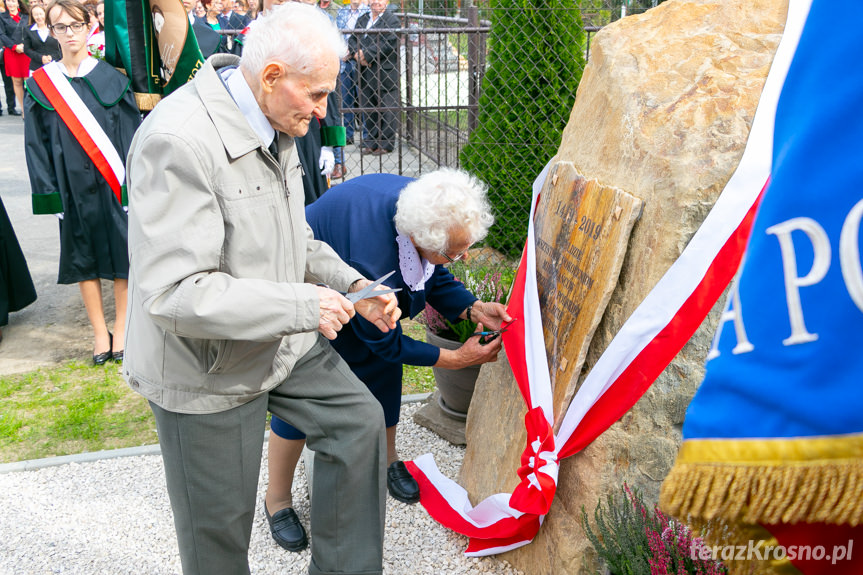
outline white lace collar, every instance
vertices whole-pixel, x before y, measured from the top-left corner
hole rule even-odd
[[[410,237],[399,232],[396,239],[398,245],[399,265],[402,276],[405,282],[413,292],[424,290],[425,282],[431,277],[434,272],[435,266],[420,256]]]

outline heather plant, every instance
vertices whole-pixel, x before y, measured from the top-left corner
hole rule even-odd
[[[480,300],[486,302],[503,302],[514,277],[514,272],[510,270],[496,270],[485,266],[473,267],[468,263],[463,261],[458,261],[450,266],[450,270],[456,279],[464,284],[466,288]],[[445,318],[427,303],[425,309],[421,316],[417,318],[420,323],[428,327],[431,332],[442,337],[463,343],[477,330],[477,324],[466,320],[451,322]]]
[[[701,559],[701,549],[705,545],[700,537],[695,536],[686,525],[666,515],[655,506],[651,510],[646,506],[640,493],[624,484],[616,498],[613,493],[608,495],[605,505],[600,500],[594,512],[595,530],[590,525],[586,511],[582,506],[582,523],[586,535],[611,574],[616,575],[719,575],[728,573],[726,567],[719,561]]]

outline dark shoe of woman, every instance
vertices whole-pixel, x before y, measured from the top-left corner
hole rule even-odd
[[[112,353],[111,349],[113,341],[113,336],[109,331],[109,347],[107,351],[102,353],[94,353],[93,358],[93,362],[95,366],[103,365],[110,359],[112,358]]]
[[[111,357],[112,353],[109,349],[109,351],[93,355],[93,362],[95,366],[104,365]]]
[[[419,489],[417,482],[411,475],[402,461],[396,461],[388,466],[387,473],[387,487],[391,496],[404,503],[411,504],[418,502],[420,498]]]
[[[306,532],[297,515],[294,509],[290,507],[278,511],[271,517],[265,503],[264,505],[266,518],[267,518],[272,536],[279,546],[289,551],[295,552],[299,552],[305,549],[308,545],[308,541]]]
[[[121,350],[113,352],[112,351],[111,358],[115,363],[122,363],[124,358],[124,350]]]

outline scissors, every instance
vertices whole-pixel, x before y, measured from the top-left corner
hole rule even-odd
[[[516,321],[516,317],[509,322],[504,325],[502,325],[500,329],[494,330],[486,330],[472,333],[469,337],[478,336],[480,337],[480,344],[486,344],[492,341],[499,336],[504,332],[508,330],[512,323]]]
[[[361,300],[397,292],[402,290],[399,288],[388,288],[384,290],[375,290],[376,287],[395,273],[395,269],[387,274],[379,278],[359,291],[347,293],[343,293],[344,297],[353,303],[357,303]]]

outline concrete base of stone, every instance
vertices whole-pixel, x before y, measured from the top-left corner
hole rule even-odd
[[[423,407],[420,408],[413,416],[414,422],[432,431],[447,441],[455,445],[466,445],[465,428],[466,421],[455,418],[447,414],[440,406],[438,400],[439,391],[435,391],[432,396]]]

